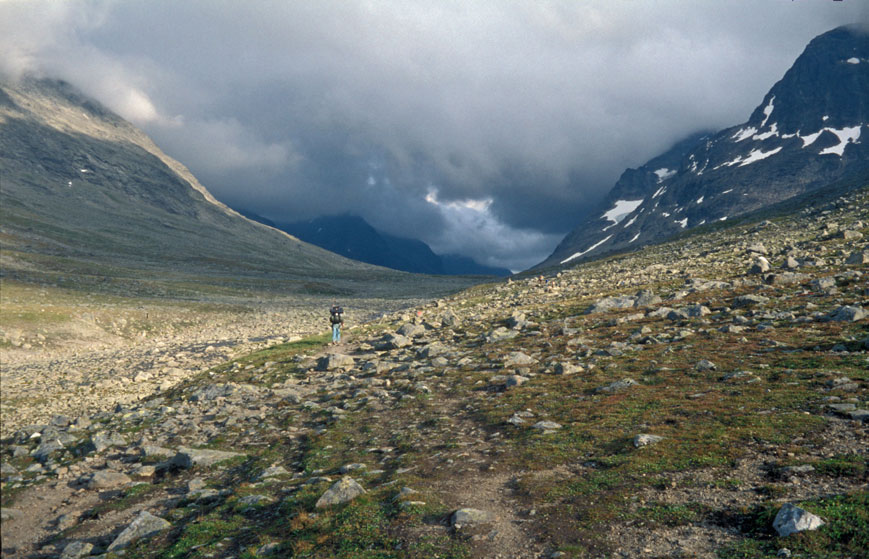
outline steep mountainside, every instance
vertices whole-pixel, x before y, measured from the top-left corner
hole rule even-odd
[[[354,262],[303,242],[273,228],[249,220],[215,200],[181,164],[162,153],[145,134],[61,81],[25,80],[17,84],[0,83],[0,216],[2,220],[3,275],[8,278],[60,282],[68,271],[92,277],[140,277],[140,270],[149,270],[159,277],[198,274],[233,277],[265,278],[277,283],[326,279],[330,282],[360,279],[396,278],[396,273]]]
[[[455,255],[436,255],[427,244],[419,240],[396,237],[377,230],[360,217],[349,215],[319,217],[311,221],[286,224],[276,224],[277,227],[303,240],[349,258],[368,263],[408,272],[432,274],[475,275],[488,275],[505,276],[510,275],[510,270],[485,266],[469,258]]]
[[[781,80],[772,87],[746,123],[685,141],[637,169],[627,169],[594,215],[567,236],[542,266],[574,263],[580,259],[657,242],[686,229],[723,220],[823,187],[841,178],[857,175],[869,168],[869,145],[865,134],[869,121],[869,35],[844,26],[814,38]]]

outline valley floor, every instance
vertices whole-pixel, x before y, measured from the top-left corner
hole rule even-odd
[[[243,344],[160,390],[162,369],[182,368],[187,353],[223,353],[222,334],[202,324],[192,329],[205,334],[165,355],[155,346],[157,394],[79,418],[52,416],[45,424],[22,427],[3,440],[3,557],[109,557],[232,558],[278,557],[345,558],[665,558],[863,557],[869,546],[869,397],[869,245],[869,190],[831,204],[763,222],[730,226],[545,276],[487,285],[369,320],[335,347],[323,335],[283,341],[245,330]],[[824,524],[788,536],[778,531],[776,519],[787,503],[820,518]],[[272,320],[253,316],[220,322],[217,330]],[[137,373],[122,365],[118,374],[134,378]]]

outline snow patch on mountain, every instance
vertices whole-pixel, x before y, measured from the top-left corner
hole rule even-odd
[[[720,164],[713,169],[715,170],[725,166],[732,166],[737,165],[741,167],[748,165],[767,158],[781,151],[783,147],[779,147],[767,152],[757,149],[752,150],[746,157],[738,156],[733,160]]]
[[[600,217],[613,223],[602,230],[604,231],[617,224],[634,211],[643,203],[644,199],[638,200],[617,200],[614,207],[609,210]]]
[[[613,236],[611,235],[605,238],[587,249],[583,251],[574,254],[564,260],[561,261],[561,264],[564,264],[582,256],[592,251],[608,241]]]
[[[678,171],[665,168],[661,168],[654,171],[658,178],[657,182],[660,183],[669,178],[675,175]]]
[[[773,95],[770,99],[769,103],[767,105],[763,110],[765,117],[761,124],[761,128],[763,128],[770,117],[774,109],[774,105],[775,95]]]
[[[843,156],[846,145],[850,142],[857,143],[861,134],[862,125],[851,127],[847,127],[839,130],[830,128],[825,129],[835,134],[839,140],[839,144],[832,146],[821,151],[820,155],[834,154],[836,155]]]
[[[737,143],[745,140],[755,135],[758,131],[757,127],[746,127],[748,128],[743,128],[736,132],[732,137],[733,141]]]

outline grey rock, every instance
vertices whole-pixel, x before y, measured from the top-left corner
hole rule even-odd
[[[289,472],[283,466],[279,465],[275,465],[266,469],[259,477],[261,479],[267,479],[277,477],[283,475],[289,475]]]
[[[820,277],[822,278],[817,278],[810,281],[810,285],[814,290],[819,291],[824,291],[829,290],[836,287],[836,280],[832,277]]]
[[[454,512],[450,518],[450,525],[456,530],[476,526],[482,524],[489,524],[495,520],[494,515],[487,511],[471,508],[462,508]]]
[[[151,514],[146,511],[142,511],[136,519],[123,531],[118,536],[107,548],[108,552],[116,551],[126,547],[137,540],[151,536],[171,527],[171,524],[167,521]]]
[[[188,469],[197,466],[206,467],[211,466],[219,462],[244,455],[240,453],[207,449],[197,449],[181,447],[178,452],[169,462],[172,466],[184,469]]]
[[[93,473],[86,484],[87,488],[100,490],[105,489],[111,489],[131,483],[132,479],[124,473],[108,470],[100,470]]]
[[[88,542],[78,541],[73,541],[65,546],[60,556],[60,559],[80,559],[89,556],[94,546]]]
[[[395,333],[393,334],[386,334],[382,340],[375,347],[380,350],[390,350],[403,348],[412,345],[412,341],[410,338],[399,333]]]
[[[544,420],[545,421],[540,421],[534,424],[531,428],[545,432],[557,430],[563,427],[561,424],[552,421]]]
[[[271,502],[271,497],[265,495],[257,494],[245,496],[239,499],[238,504],[244,507],[248,507],[255,506]]]
[[[176,452],[174,450],[154,445],[142,445],[141,450],[142,456],[147,457],[165,457],[167,458],[173,456]]]
[[[742,381],[750,383],[759,382],[761,379],[749,371],[742,370],[728,373],[722,376],[720,380],[724,382],[731,382]]]
[[[365,489],[361,486],[352,477],[346,476],[334,483],[319,499],[315,505],[316,509],[334,505],[346,503],[365,493]]]
[[[846,413],[850,419],[863,422],[864,423],[869,423],[869,410],[865,409],[856,409]]]
[[[342,369],[346,370],[351,369],[355,366],[355,362],[354,358],[348,355],[333,353],[320,358],[317,363],[317,369],[321,371],[330,371],[338,369]]]
[[[695,369],[699,371],[713,371],[717,369],[717,367],[714,363],[706,359],[702,359],[695,364]]]
[[[494,343],[514,338],[520,334],[517,331],[506,328],[502,326],[496,328],[488,333],[485,338],[486,338],[487,343]]]
[[[272,542],[273,543],[268,543],[261,546],[255,551],[255,556],[260,557],[270,555],[276,553],[280,549],[281,545],[280,543]]]
[[[799,532],[811,530],[815,530],[825,524],[821,518],[801,508],[790,503],[785,503],[777,514],[773,522],[773,527],[780,537],[786,537]]]
[[[339,473],[343,474],[347,474],[353,472],[367,469],[367,465],[363,463],[351,463],[343,465],[339,468]]]
[[[635,301],[634,297],[621,296],[619,297],[607,297],[599,300],[592,304],[586,311],[587,314],[592,314],[606,312],[615,309],[621,309],[634,307]]]
[[[772,268],[769,262],[764,256],[759,256],[755,258],[752,265],[748,271],[749,274],[762,274],[767,272]]]
[[[31,452],[31,456],[41,463],[48,461],[53,456],[64,450],[64,445],[57,439],[53,438],[49,439],[43,440],[38,447]]]
[[[641,290],[635,296],[633,306],[636,307],[646,307],[658,305],[662,302],[661,298],[653,292],[649,290]]]
[[[867,317],[867,313],[863,307],[857,306],[841,306],[830,313],[827,317],[827,320],[839,322],[854,322],[862,320]]]
[[[404,323],[397,331],[397,333],[408,338],[415,338],[420,337],[425,335],[426,331],[425,327],[421,325],[412,323]]]
[[[555,365],[554,370],[555,374],[566,375],[570,375],[584,372],[585,370],[583,367],[577,364],[573,364],[568,362],[560,362]]]
[[[92,438],[92,442],[97,452],[101,452],[112,447],[123,447],[127,445],[126,440],[118,433],[97,432]]]
[[[739,296],[733,299],[732,306],[735,308],[741,308],[765,304],[769,302],[769,298],[760,295],[751,294]]]
[[[22,512],[18,509],[3,507],[5,508],[0,508],[0,520],[6,521],[7,520],[12,520],[21,516]]]
[[[795,269],[800,266],[799,262],[792,256],[788,256],[783,264],[783,268],[788,269]]]
[[[856,251],[851,253],[845,262],[849,265],[869,265],[869,251]]]
[[[512,352],[504,359],[504,367],[511,367],[531,365],[537,363],[537,360],[522,352]]]
[[[511,315],[507,320],[507,326],[515,330],[520,330],[526,327],[528,324],[525,313],[518,311],[514,311]]]
[[[504,383],[507,388],[515,387],[516,386],[520,386],[529,380],[528,377],[523,376],[519,375],[507,375]]]
[[[449,353],[452,350],[440,342],[433,342],[423,347],[418,353],[420,357],[426,359],[430,359],[442,355]]]
[[[625,378],[620,380],[601,387],[596,388],[595,391],[597,393],[612,393],[627,389],[633,386],[639,385],[639,383],[633,379],[629,378]]]
[[[633,445],[638,448],[655,444],[663,440],[663,437],[661,436],[649,434],[640,434],[633,438]]]

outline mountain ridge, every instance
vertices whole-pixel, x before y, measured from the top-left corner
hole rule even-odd
[[[823,34],[812,40],[781,79],[774,84],[745,123],[710,134],[700,134],[682,142],[638,168],[626,170],[592,216],[569,233],[550,256],[536,267],[558,266],[615,251],[628,250],[666,238],[685,229],[716,220],[723,220],[816,189],[869,167],[869,143],[860,137],[869,125],[869,103],[865,92],[869,90],[869,33],[843,26]]]

